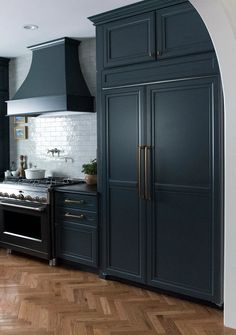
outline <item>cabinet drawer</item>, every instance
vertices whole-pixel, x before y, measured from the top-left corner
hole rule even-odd
[[[65,224],[56,226],[56,256],[60,258],[82,264],[88,265],[93,267],[97,267],[97,233],[96,229],[89,228],[78,226],[73,224],[65,223]]]
[[[59,207],[56,211],[56,221],[59,222],[69,222],[78,223],[83,225],[87,225],[96,226],[97,224],[97,216],[95,212],[81,211],[81,210],[69,208]]]
[[[97,209],[97,200],[95,196],[83,195],[84,194],[66,193],[57,193],[56,196],[56,208],[58,207],[57,206],[71,209],[71,208],[75,209],[84,210],[83,209],[92,211],[96,211]]]

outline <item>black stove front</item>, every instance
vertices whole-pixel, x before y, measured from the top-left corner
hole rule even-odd
[[[51,199],[53,194],[53,189],[58,186],[80,183],[83,181],[77,179],[53,178],[48,178],[37,180],[22,179],[16,178],[12,178],[0,183],[0,246],[8,249],[8,251],[14,250],[49,260],[49,264],[54,266],[53,249],[54,242],[52,216],[53,208]]]

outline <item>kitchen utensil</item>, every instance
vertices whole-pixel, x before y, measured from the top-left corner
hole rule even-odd
[[[46,170],[40,169],[30,168],[32,169],[26,169],[25,172],[26,179],[41,179],[45,177],[45,174]]]
[[[19,171],[17,170],[15,171],[11,171],[11,173],[13,177],[17,177],[19,175]]]

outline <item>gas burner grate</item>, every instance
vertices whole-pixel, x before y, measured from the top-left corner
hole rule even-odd
[[[8,184],[16,184],[36,186],[46,186],[48,187],[68,185],[83,183],[85,182],[81,179],[77,179],[66,177],[51,177],[40,179],[31,179],[17,178],[11,177],[13,178],[8,178],[3,181],[3,183]]]

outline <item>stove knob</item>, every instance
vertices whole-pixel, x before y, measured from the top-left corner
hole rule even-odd
[[[17,197],[17,199],[23,200],[24,199],[24,195],[23,194],[19,194]]]
[[[35,198],[35,201],[39,202],[40,200],[40,199],[37,195]]]
[[[14,194],[10,194],[10,198],[16,198],[16,195]]]
[[[43,197],[39,200],[43,203],[47,202],[47,198]]]
[[[3,194],[4,193],[0,192],[0,196],[3,196]]]
[[[4,193],[3,196],[5,197],[9,197],[9,194],[8,193]]]
[[[30,196],[26,196],[25,199],[26,200],[32,201],[32,197]]]

